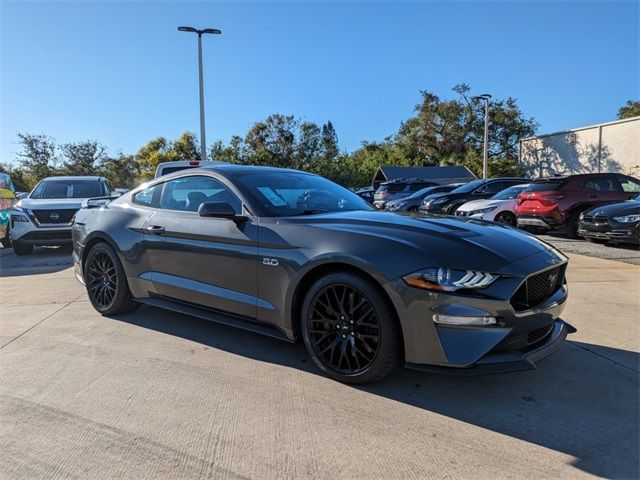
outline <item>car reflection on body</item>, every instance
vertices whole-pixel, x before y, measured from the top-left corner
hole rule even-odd
[[[178,172],[146,183],[105,206],[79,210],[73,226],[74,260],[77,278],[85,284],[92,306],[104,315],[122,314],[143,303],[251,330],[292,342],[302,340],[317,367],[333,378],[350,384],[381,380],[402,364],[415,369],[463,374],[491,373],[532,369],[537,361],[558,349],[573,328],[559,318],[567,300],[566,257],[535,237],[500,225],[450,217],[425,217],[376,211],[357,195],[319,176],[292,170],[221,164],[215,167]]]

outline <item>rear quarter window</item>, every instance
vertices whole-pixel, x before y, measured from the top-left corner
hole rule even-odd
[[[404,184],[397,183],[393,184],[381,185],[377,191],[384,192],[382,191],[395,192],[403,191],[406,185]]]

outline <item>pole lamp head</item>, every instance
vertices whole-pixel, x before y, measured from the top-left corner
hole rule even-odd
[[[180,26],[179,28],[178,26],[178,31],[185,32],[198,33],[198,30],[192,27],[184,26]]]

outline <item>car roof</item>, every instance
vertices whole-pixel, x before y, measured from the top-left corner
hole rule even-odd
[[[593,173],[577,174],[562,176],[557,176],[541,178],[536,179],[531,182],[559,181],[563,181],[572,179],[589,178],[593,177],[612,176],[621,176],[625,174],[620,173],[606,172],[601,173]]]
[[[62,180],[67,181],[72,180],[70,181],[79,180],[98,180],[105,179],[105,177],[99,176],[50,176],[52,177],[47,177],[41,180]]]

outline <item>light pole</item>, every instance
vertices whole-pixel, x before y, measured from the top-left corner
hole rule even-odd
[[[488,123],[489,119],[488,116],[489,102],[492,97],[490,94],[483,94],[472,98],[483,100],[485,101],[484,114],[484,130],[483,153],[483,177],[484,179],[488,178]]]
[[[206,161],[206,155],[205,120],[204,107],[204,95],[203,76],[202,53],[202,34],[222,34],[221,30],[217,29],[207,28],[201,30],[186,26],[181,26],[177,29],[182,32],[186,32],[197,33],[198,37],[198,54],[199,76],[199,89],[200,111],[200,128],[201,146],[200,161]]]

